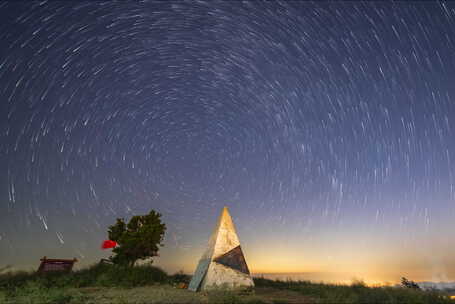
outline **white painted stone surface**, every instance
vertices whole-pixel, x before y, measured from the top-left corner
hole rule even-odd
[[[215,262],[213,260],[240,245],[239,239],[237,235],[233,221],[228,211],[227,207],[224,207],[215,229],[210,237],[207,249],[201,258],[188,288],[193,291],[204,290],[216,287],[236,288],[243,287],[253,287],[254,283],[250,275],[238,271]]]
[[[217,263],[212,262],[209,266],[207,273],[201,285],[201,290],[207,290],[207,289],[220,287],[224,288],[233,289],[243,287],[253,287],[254,285],[253,281],[250,275],[237,271],[233,269]]]

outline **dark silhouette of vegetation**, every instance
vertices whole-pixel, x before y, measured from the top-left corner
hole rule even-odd
[[[144,215],[133,216],[127,225],[124,219],[118,218],[115,224],[109,227],[108,234],[110,240],[117,242],[118,246],[113,249],[114,256],[110,258],[114,264],[132,267],[137,260],[150,258],[158,255],[159,248],[162,244],[163,239],[166,228],[165,224],[161,220],[161,214],[151,209],[150,214]]]
[[[413,289],[420,289],[419,285],[413,281],[411,281],[404,277],[402,277],[401,284],[403,287]]]
[[[355,282],[351,285],[343,285],[316,283],[305,281],[293,281],[271,280],[260,278],[255,278],[254,281],[256,287],[272,288],[284,290],[289,290],[298,292],[316,299],[315,303],[324,304],[370,304],[395,303],[400,304],[404,303],[437,304],[446,304],[454,303],[445,293],[436,291],[426,291],[418,289],[399,288],[387,286],[369,287],[360,281]]]
[[[31,282],[37,282],[41,286],[45,288],[50,288],[54,287],[58,288],[71,287],[75,288],[84,287],[113,287],[117,286],[124,287],[129,287],[144,286],[156,283],[171,284],[177,281],[187,279],[181,276],[169,276],[161,269],[150,265],[146,265],[131,267],[119,265],[97,264],[90,267],[69,273],[53,272],[40,274],[35,272],[20,272],[0,274],[0,290],[13,290],[24,286]]]
[[[159,268],[149,265],[137,266],[133,267],[100,263],[87,268],[69,273],[55,272],[43,273],[19,271],[21,272],[0,274],[0,303],[50,303],[54,304],[73,303],[96,303],[98,302],[88,299],[82,291],[86,288],[128,288],[160,284],[164,286],[177,285],[183,281],[186,282],[188,278],[180,274],[171,276]]]
[[[160,269],[149,265],[131,267],[101,263],[91,267],[69,273],[52,273],[38,274],[34,272],[21,272],[0,274],[0,303],[48,303],[52,304],[75,303],[81,304],[86,303],[197,303],[215,304],[224,303],[256,304],[273,303],[298,303],[288,297],[284,300],[265,298],[261,295],[261,290],[279,290],[282,295],[299,293],[306,299],[303,303],[334,304],[377,304],[381,303],[398,304],[404,303],[435,304],[447,304],[454,303],[445,293],[438,291],[427,291],[409,288],[385,287],[369,287],[360,281],[356,282],[351,285],[341,285],[314,283],[303,281],[277,281],[260,278],[255,278],[256,291],[255,295],[237,293],[227,290],[220,289],[205,293],[195,293],[179,289],[178,285],[189,282],[189,276],[182,273],[168,275]]]

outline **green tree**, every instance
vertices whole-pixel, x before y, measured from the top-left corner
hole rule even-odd
[[[114,264],[132,266],[137,260],[158,256],[159,246],[163,246],[162,242],[166,228],[165,224],[161,220],[161,214],[151,209],[150,214],[144,215],[133,216],[127,224],[123,219],[117,217],[116,224],[109,227],[108,233],[109,239],[117,242],[118,246],[113,249],[114,256],[110,257],[110,258]]]

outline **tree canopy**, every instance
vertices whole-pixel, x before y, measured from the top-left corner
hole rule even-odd
[[[149,214],[133,216],[127,224],[123,218],[117,218],[116,223],[109,227],[108,233],[109,239],[117,242],[118,246],[113,249],[114,256],[110,258],[114,264],[133,266],[137,260],[153,257],[158,255],[159,247],[164,245],[162,243],[164,236],[166,226],[161,220],[161,214],[153,210],[148,213]]]

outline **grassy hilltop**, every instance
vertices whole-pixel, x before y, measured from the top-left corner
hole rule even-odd
[[[256,286],[254,292],[234,292],[220,289],[209,292],[194,293],[181,287],[188,283],[190,277],[183,274],[168,275],[160,269],[152,266],[122,267],[111,265],[97,265],[68,274],[52,273],[43,275],[27,272],[0,274],[0,303],[54,304],[81,303],[105,304],[148,303],[181,303],[232,304],[236,303],[251,304],[319,303],[324,304],[387,303],[392,304],[411,303],[432,304],[455,303],[443,293],[435,291],[425,291],[394,287],[368,287],[360,282],[349,285],[320,284],[301,281],[276,281],[260,278],[254,279]]]

